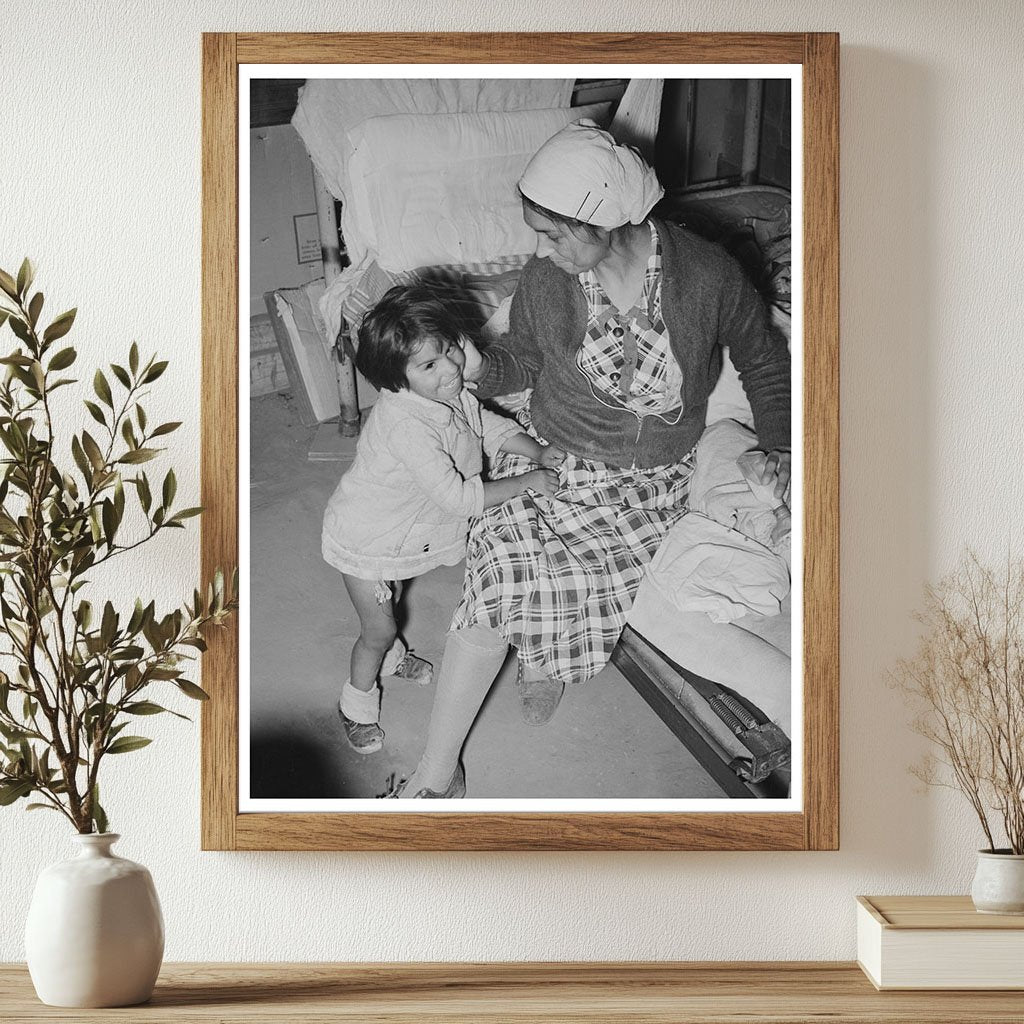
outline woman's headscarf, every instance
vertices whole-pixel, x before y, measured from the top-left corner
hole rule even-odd
[[[653,169],[633,148],[617,144],[610,134],[602,130],[592,121],[583,119],[564,128],[547,141],[530,160],[518,184],[522,194],[538,205],[559,214],[596,226],[611,229],[627,224],[640,224],[664,193]]]

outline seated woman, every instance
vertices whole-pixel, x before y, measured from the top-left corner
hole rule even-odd
[[[750,401],[759,442],[768,455],[763,476],[782,498],[788,486],[790,467],[790,371],[786,343],[769,330],[765,307],[739,267],[724,251],[672,224],[648,217],[663,192],[652,169],[638,154],[585,120],[557,132],[532,158],[519,183],[525,221],[537,235],[536,255],[525,268],[511,306],[509,333],[481,354],[468,350],[465,377],[476,382],[480,398],[534,389],[520,420],[535,438],[569,453],[560,470],[560,488],[552,498],[529,492],[485,512],[471,527],[464,592],[446,643],[424,754],[412,778],[394,795],[410,798],[452,798],[466,793],[460,751],[511,644],[518,652],[524,718],[537,725],[552,717],[566,683],[584,683],[604,667],[621,632],[644,571],[668,529],[686,510],[693,450],[704,428],[707,401],[721,370],[722,346],[727,346]],[[512,456],[496,467],[495,476],[520,472]]]

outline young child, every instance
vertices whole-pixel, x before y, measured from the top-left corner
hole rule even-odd
[[[350,677],[342,687],[339,708],[347,740],[356,751],[369,754],[382,748],[379,675],[397,675],[427,685],[432,680],[432,666],[408,652],[398,637],[395,616],[403,582],[440,565],[456,565],[465,555],[469,518],[530,489],[549,496],[557,489],[556,469],[566,457],[563,451],[538,444],[514,421],[488,412],[463,386],[464,356],[460,329],[444,303],[423,286],[393,287],[365,318],[360,329],[356,366],[380,392],[358,440],[355,458],[330,499],[323,521],[322,550],[325,560],[339,570],[360,622],[360,634],[351,652]],[[544,467],[513,478],[484,483],[482,451],[491,457],[499,450],[523,455]]]

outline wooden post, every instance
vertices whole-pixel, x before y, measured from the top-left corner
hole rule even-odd
[[[330,287],[342,270],[338,224],[335,212],[335,201],[318,172],[314,169],[315,199],[326,287]],[[342,436],[353,437],[359,434],[360,421],[354,361],[348,356],[340,337],[335,338],[333,348],[336,358],[336,368],[340,410],[338,428]]]
[[[757,184],[764,85],[763,80],[749,80],[747,86],[747,93],[744,123],[744,132],[741,162],[741,184]]]

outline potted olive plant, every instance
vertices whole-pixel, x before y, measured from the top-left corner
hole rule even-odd
[[[64,341],[74,323],[75,309],[62,313],[43,327],[43,293],[33,290],[33,267],[27,259],[15,276],[0,270],[0,323],[13,331],[14,348],[0,359],[0,749],[0,804],[50,810],[69,820],[83,849],[79,856],[42,872],[29,914],[25,948],[36,991],[44,1002],[72,1006],[128,1005],[149,998],[162,960],[163,932],[159,906],[148,870],[112,855],[108,816],[101,802],[101,768],[110,758],[139,750],[153,741],[136,728],[158,714],[183,715],[164,704],[171,690],[202,701],[208,695],[186,676],[204,647],[203,629],[224,623],[235,606],[236,583],[226,586],[222,573],[179,608],[161,612],[143,596],[125,610],[95,594],[94,578],[114,562],[127,571],[131,553],[164,531],[183,528],[201,509],[177,506],[174,469],[151,476],[162,440],[181,424],[149,422],[142,402],[168,363],[143,357],[133,343],[124,362],[94,371],[83,406],[91,425],[78,431],[54,417],[54,392],[75,385],[76,350]]]
[[[924,610],[916,617],[924,628],[915,657],[899,662],[895,681],[919,710],[913,728],[934,743],[938,751],[911,770],[924,782],[958,789],[974,808],[987,844],[980,852],[971,896],[980,912],[1024,914],[1024,561],[1008,559],[1005,571],[991,570],[970,553],[959,568],[926,590]]]

